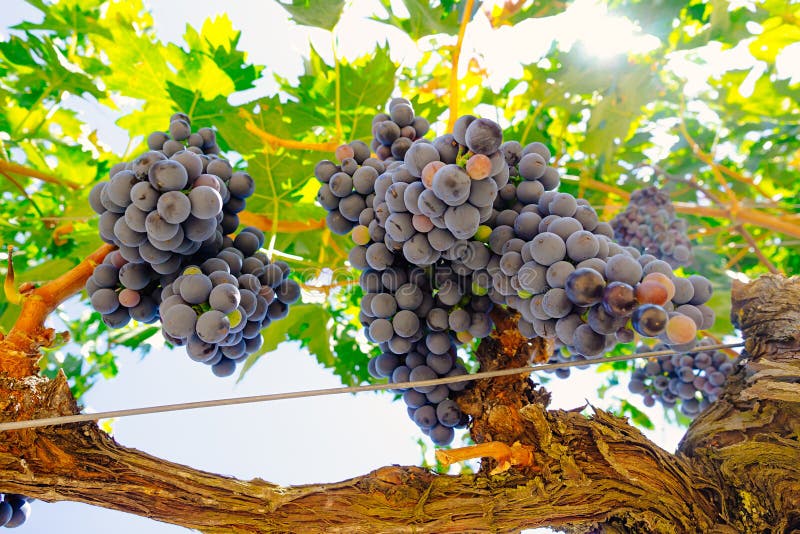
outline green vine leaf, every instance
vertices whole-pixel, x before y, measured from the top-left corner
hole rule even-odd
[[[290,3],[280,1],[276,2],[283,7],[297,24],[319,28],[331,31],[337,24],[341,16],[345,4],[344,0],[298,0],[291,0]]]

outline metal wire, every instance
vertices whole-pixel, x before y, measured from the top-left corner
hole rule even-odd
[[[471,381],[564,368],[602,364],[648,358],[658,358],[680,354],[688,354],[713,350],[741,347],[745,343],[707,345],[684,351],[664,350],[602,358],[543,364],[510,369],[491,371],[419,381],[309,390],[183,403],[117,410],[93,413],[0,423],[0,432],[14,430],[95,421],[102,419],[215,407],[255,403],[370,391],[403,389]]]

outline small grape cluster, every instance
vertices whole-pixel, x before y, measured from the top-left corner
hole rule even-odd
[[[34,499],[17,494],[0,494],[0,527],[12,528],[16,528],[24,524],[30,515],[31,511],[30,504]]]
[[[688,343],[702,325],[674,307],[683,304],[701,305],[710,297],[711,285],[703,278],[677,280],[669,264],[612,242],[613,230],[586,201],[556,190],[560,181],[558,171],[547,164],[552,155],[543,143],[504,142],[500,126],[491,120],[465,115],[455,121],[453,132],[430,141],[422,138],[391,148],[391,156],[372,158],[363,143],[357,141],[337,148],[338,164],[323,159],[314,169],[320,184],[318,201],[328,212],[328,226],[337,234],[352,232],[353,246],[348,261],[361,272],[360,283],[364,291],[360,316],[367,339],[379,344],[382,353],[371,368],[377,378],[389,378],[391,383],[441,376],[464,369],[454,356],[456,345],[489,335],[493,326],[489,313],[494,305],[507,306],[520,312],[519,330],[524,336],[554,338],[564,357],[599,357],[619,340],[632,341],[635,331],[649,337],[663,335],[671,344]],[[412,417],[437,445],[448,444],[452,433],[431,428],[453,428],[454,416],[428,427],[429,419],[415,413],[438,413],[443,398],[415,388],[403,393]],[[378,114],[373,122],[374,146],[387,147],[395,125],[416,123],[408,100],[393,99],[388,114]],[[418,393],[425,393],[428,402],[420,406]],[[678,286],[683,293],[673,300]]]
[[[247,173],[234,170],[229,162],[217,156],[219,150],[213,128],[201,128],[192,134],[188,116],[177,112],[170,120],[169,133],[154,132],[148,136],[148,151],[129,163],[116,164],[110,171],[110,180],[98,183],[89,194],[90,205],[99,215],[99,229],[102,240],[117,246],[95,270],[85,285],[92,304],[110,328],[120,328],[132,320],[151,324],[160,319],[165,339],[176,345],[186,345],[191,358],[210,365],[217,376],[228,376],[234,371],[236,363],[262,346],[261,328],[287,315],[289,305],[300,297],[300,289],[296,282],[287,279],[290,269],[284,262],[271,263],[263,251],[264,234],[251,226],[232,237],[239,225],[238,213],[245,209],[246,201],[255,191],[255,183]]]
[[[628,387],[629,391],[643,396],[643,403],[650,408],[658,401],[666,407],[674,407],[679,404],[681,412],[688,417],[694,417],[706,408],[711,403],[716,401],[728,378],[734,372],[734,361],[724,352],[715,349],[689,354],[676,354],[668,358],[655,358],[637,366],[633,372]],[[652,349],[645,345],[641,345],[635,350],[639,353],[662,350],[667,347],[662,344],[656,344]],[[709,338],[703,338],[697,344],[697,348],[715,345],[715,341]]]
[[[712,289],[708,280],[698,274],[685,278],[675,276],[668,264],[649,255],[636,256],[636,251],[623,250],[604,259],[596,258],[563,268],[570,273],[562,278],[551,270],[553,264],[542,273],[551,289],[541,290],[530,299],[530,306],[514,306],[522,315],[519,325],[521,334],[531,337],[535,335],[554,338],[576,359],[599,357],[620,342],[627,343],[633,341],[635,332],[645,337],[658,337],[675,349],[687,349],[692,347],[698,331],[712,327],[715,318],[713,310],[704,303],[711,297]]]
[[[573,302],[586,302],[588,293],[599,301],[588,309],[574,308],[572,313],[557,320],[554,326],[556,338],[562,346],[551,357],[548,363],[568,362],[596,357],[619,343],[628,343],[634,341],[634,331],[644,337],[657,337],[667,347],[677,350],[688,350],[694,347],[698,331],[710,329],[715,322],[715,312],[706,303],[713,291],[706,277],[695,275],[684,278],[676,276],[665,262],[647,254],[636,257],[636,251],[625,250],[623,254],[617,254],[608,259],[603,270],[591,274],[577,269],[567,279],[567,299]],[[570,368],[558,368],[554,371],[558,378],[569,378]],[[620,273],[641,281],[630,284],[620,280]],[[521,332],[526,335],[535,331],[522,322]],[[640,265],[639,269],[633,265],[633,258]]]
[[[675,217],[675,211],[668,193],[654,186],[637,190],[632,193],[626,210],[613,218],[611,222],[615,239],[621,244],[633,247],[644,253],[650,254],[669,263],[671,267],[688,266],[692,261],[692,251],[685,220]]]
[[[396,351],[382,344],[383,353],[369,361],[369,371],[375,378],[388,378],[391,383],[399,383],[465,375],[467,371],[463,363],[457,358],[455,347],[450,338],[441,332],[429,332],[428,334],[409,344],[407,351]],[[431,386],[418,386],[412,389],[393,389],[395,393],[401,394],[407,407],[409,416],[434,443],[444,445],[451,443],[454,437],[454,428],[464,428],[468,422],[468,418],[450,397],[451,393],[463,390],[466,386],[466,382],[456,382],[445,385]]]
[[[381,113],[375,116],[373,122],[373,132],[374,136],[371,147],[380,160],[387,161],[403,160],[406,152],[415,140],[422,138],[429,130],[429,122],[424,117],[416,116],[410,102],[402,98],[394,98],[389,105],[389,113]]]
[[[288,314],[289,306],[300,298],[300,287],[296,282],[287,278],[290,272],[289,265],[281,261],[271,263],[266,254],[258,250],[264,245],[264,234],[256,228],[246,227],[233,239],[233,246],[224,249],[215,256],[207,259],[200,265],[189,265],[183,269],[181,275],[163,286],[159,313],[165,338],[175,345],[186,345],[187,353],[192,360],[209,365],[215,375],[222,377],[231,375],[235,371],[236,364],[261,348],[263,342],[261,331],[273,321],[283,319]]]

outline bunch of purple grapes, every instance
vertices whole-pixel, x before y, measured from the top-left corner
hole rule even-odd
[[[429,130],[429,122],[423,117],[415,115],[413,108],[408,100],[400,98],[394,98],[389,105],[389,113],[382,113],[375,116],[373,122],[373,139],[371,147],[379,159],[386,161],[403,160],[406,152],[415,140],[422,138]]]
[[[611,223],[617,242],[635,248],[643,253],[647,253],[667,262],[673,268],[690,265],[692,261],[692,251],[685,221],[675,216],[675,211],[668,193],[654,186],[637,190],[632,193],[626,210],[613,218]]]
[[[714,310],[705,304],[711,294],[711,286],[707,279],[698,275],[683,278],[675,276],[665,263],[649,255],[643,255],[635,258],[641,267],[641,281],[634,285],[612,280],[601,289],[604,270],[596,273],[582,273],[567,278],[571,292],[565,296],[574,302],[581,292],[593,293],[600,301],[587,309],[573,308],[572,313],[557,320],[554,326],[558,348],[547,363],[579,361],[600,356],[618,343],[628,343],[634,341],[634,332],[644,337],[657,337],[663,346],[678,350],[689,350],[695,346],[698,331],[711,329],[715,320]],[[632,256],[616,255],[607,261],[605,267],[613,266],[607,277],[613,276],[619,261],[630,270],[637,271],[629,259],[635,256],[635,251]],[[554,374],[559,378],[569,378],[571,368],[557,368]],[[538,332],[527,324],[522,318],[520,330],[525,335]],[[535,305],[532,300],[532,311],[541,308],[540,313],[545,313],[543,305]],[[597,352],[586,349],[594,347]]]
[[[545,270],[540,265],[538,277],[544,276],[548,287],[538,290],[529,300],[512,295],[509,304],[523,314],[519,326],[522,335],[555,338],[570,354],[588,358],[599,357],[620,342],[625,343],[633,341],[635,332],[644,337],[657,337],[673,348],[692,348],[697,332],[713,325],[714,311],[704,303],[711,297],[711,285],[704,277],[693,275],[687,279],[674,276],[671,269],[666,263],[647,255],[637,257],[635,252],[624,251],[602,258],[597,256],[580,262],[568,256],[562,269],[555,273],[551,271],[553,264]]]
[[[236,363],[259,349],[262,342],[260,331],[272,321],[286,316],[289,305],[300,297],[300,289],[296,282],[287,279],[290,269],[284,262],[271,263],[262,249],[264,234],[254,227],[245,228],[234,238],[230,236],[239,226],[238,214],[245,209],[247,199],[255,192],[254,180],[246,173],[234,170],[228,161],[219,157],[214,130],[203,127],[193,134],[186,114],[176,113],[170,120],[169,132],[154,132],[148,136],[149,151],[129,163],[121,163],[111,168],[109,181],[97,184],[88,195],[91,206],[100,216],[99,227],[101,239],[118,247],[95,270],[85,285],[92,304],[110,328],[120,328],[132,320],[149,323],[161,320],[164,337],[174,345],[186,345],[191,358],[210,365],[217,376],[227,376],[233,373]]]
[[[34,499],[17,494],[0,494],[0,527],[12,528],[16,528],[24,524],[30,515],[31,511],[30,504]]]
[[[290,272],[289,265],[281,261],[271,263],[266,254],[259,250],[264,244],[264,234],[256,228],[246,227],[233,239],[233,246],[224,249],[215,256],[207,259],[200,265],[190,265],[184,268],[179,276],[162,287],[159,313],[165,338],[175,345],[184,345],[191,360],[210,365],[214,375],[222,377],[231,375],[238,363],[261,348],[263,342],[261,331],[273,321],[283,319],[288,314],[289,306],[300,298],[300,286],[293,280],[287,279]]]
[[[668,358],[653,359],[635,367],[628,386],[630,392],[643,396],[643,403],[650,408],[658,401],[665,407],[675,407],[679,405],[682,413],[689,417],[694,417],[715,401],[721,393],[728,378],[734,370],[734,361],[724,352],[715,349],[689,354],[676,354]],[[652,348],[642,344],[635,350],[640,353],[667,349],[665,345],[657,344]],[[698,348],[715,345],[715,341],[709,338],[703,338],[697,344]]]
[[[686,304],[701,306],[711,295],[711,286],[705,278],[677,279],[667,263],[613,243],[611,225],[599,221],[596,211],[584,200],[557,191],[560,174],[547,164],[552,155],[544,144],[503,141],[501,128],[491,120],[465,115],[455,121],[454,131],[431,140],[421,138],[395,146],[373,159],[360,141],[341,146],[335,153],[340,162],[319,161],[314,172],[321,184],[317,201],[327,210],[330,229],[342,235],[351,231],[355,245],[348,256],[351,264],[362,271],[360,282],[364,292],[360,316],[367,338],[381,346],[380,365],[371,366],[374,376],[396,382],[440,377],[464,366],[454,358],[456,345],[489,335],[493,325],[488,313],[494,305],[508,306],[520,312],[519,330],[525,336],[554,338],[563,357],[597,358],[620,341],[632,341],[635,331],[647,337],[661,336],[674,345],[689,343],[706,319],[695,321],[675,306]],[[393,99],[388,114],[378,114],[373,122],[374,146],[388,147],[386,132],[416,120],[407,99]],[[409,407],[412,420],[432,422],[415,412],[435,413],[444,399],[413,388],[415,401]],[[451,434],[420,424],[437,445],[448,444]],[[458,418],[450,417],[436,423],[447,428]],[[418,392],[427,395],[427,402],[420,406]],[[453,358],[439,358],[449,352]]]
[[[325,160],[316,165],[315,175],[321,183],[318,200],[329,212],[327,220],[332,231],[342,234],[352,231],[356,245],[349,253],[350,263],[363,271],[360,280],[364,292],[360,315],[368,340],[378,343],[383,352],[370,365],[371,374],[394,383],[465,374],[466,369],[456,356],[456,345],[489,335],[493,326],[488,314],[493,304],[485,291],[473,292],[479,285],[472,275],[491,257],[484,244],[469,242],[479,228],[479,208],[488,217],[497,188],[495,180],[486,180],[487,194],[468,195],[472,179],[456,162],[457,158],[466,159],[466,149],[459,155],[459,143],[451,135],[435,140],[440,148],[421,139],[411,143],[410,139],[427,131],[427,120],[415,118],[407,100],[395,99],[390,105],[390,113],[377,116],[373,124],[378,146],[387,148],[393,142],[392,153],[377,150],[386,161],[371,157],[364,143],[355,142],[338,148],[336,154],[339,164]],[[435,388],[422,387],[402,392],[414,421],[438,444],[445,445],[453,439],[453,428],[467,423],[449,393],[463,389],[463,382]],[[482,138],[500,133],[495,124],[480,120],[468,131],[472,148],[482,150],[486,174],[493,165],[499,174],[497,180],[509,180],[499,144]],[[408,128],[413,123],[416,129],[406,137],[388,138],[385,132]],[[467,119],[458,124],[464,128],[462,143],[467,143]],[[401,128],[392,120],[400,120]]]

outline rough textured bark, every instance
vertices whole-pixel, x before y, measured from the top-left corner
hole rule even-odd
[[[695,421],[675,455],[660,449],[624,421],[598,409],[590,418],[576,411],[546,410],[547,394],[522,378],[478,382],[459,401],[476,416],[474,435],[480,441],[518,441],[533,447],[537,466],[489,476],[490,464],[471,476],[441,476],[417,467],[386,467],[361,477],[334,484],[281,487],[259,480],[243,481],[207,473],[164,461],[122,446],[90,424],[0,433],[0,491],[18,492],[49,501],[74,500],[125,511],[209,532],[460,532],[516,532],[523,528],[548,525],[583,533],[601,526],[607,532],[794,532],[800,527],[800,406],[796,389],[800,380],[800,317],[796,308],[800,298],[800,279],[770,276],[734,290],[733,314],[748,339],[746,359],[722,399]],[[78,410],[63,379],[0,378],[0,404],[4,421],[73,413]],[[483,343],[478,356],[485,365],[505,366],[532,358],[547,348],[514,335],[510,316],[502,334]]]
[[[746,342],[743,364],[733,378],[722,398],[697,418],[687,432],[679,447],[680,454],[689,458],[712,482],[719,492],[719,514],[740,532],[800,532],[800,277],[765,276],[750,284],[733,283],[731,320],[743,332]]]

